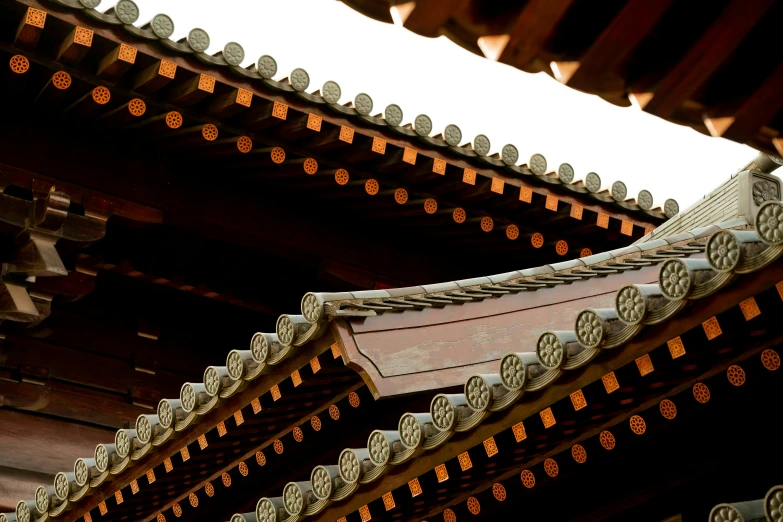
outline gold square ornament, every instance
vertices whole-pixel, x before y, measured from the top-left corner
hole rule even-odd
[[[310,364],[311,370],[313,374],[316,374],[321,368],[320,362],[317,356],[310,360]]]
[[[130,484],[131,491],[133,495],[137,494],[139,491],[138,481],[136,480],[132,480]]]
[[[47,14],[45,11],[37,9],[30,7],[28,7],[25,19],[25,24],[40,28],[44,28],[46,18]]]
[[[353,128],[342,125],[340,131],[339,136],[339,140],[349,144],[352,144],[354,133],[355,132]]]
[[[209,76],[210,75],[201,74],[199,78],[198,89],[213,94],[216,80],[215,77]]]
[[[395,507],[395,502],[391,491],[382,496],[382,498],[386,511],[389,511]]]
[[[708,340],[712,340],[721,335],[722,331],[720,326],[716,317],[713,317],[702,323],[702,325]]]
[[[166,458],[164,461],[164,468],[167,473],[171,472],[173,469],[173,464],[171,460],[171,458]]]
[[[583,391],[580,389],[570,394],[570,398],[575,411],[581,410],[587,406],[586,400],[584,396]]]
[[[205,434],[203,434],[198,437],[198,443],[201,450],[204,450],[208,445]]]
[[[254,413],[254,414],[258,414],[262,409],[260,401],[261,400],[257,397],[251,401],[251,406]]]
[[[472,468],[472,462],[469,455],[467,451],[458,455],[458,461],[460,465],[462,472]]]
[[[629,221],[625,220],[622,220],[621,229],[621,234],[627,235],[628,236],[632,236],[633,230],[633,223]]]
[[[635,360],[640,376],[644,376],[654,371],[654,368],[650,358],[649,354],[645,354]]]
[[[571,205],[570,213],[570,217],[579,220],[581,220],[583,216],[583,211],[584,207],[578,204],[575,203]]]
[[[502,179],[498,178],[493,178],[491,184],[491,191],[498,194],[503,194],[505,182]]]
[[[165,60],[161,60],[159,66],[158,75],[171,79],[175,77],[177,66],[175,63]]]
[[[417,151],[411,148],[405,147],[403,155],[403,162],[413,165],[415,165],[417,156]]]
[[[411,492],[412,497],[415,497],[422,494],[422,489],[419,481],[418,478],[414,478],[414,479],[408,482],[409,488]]]
[[[520,191],[519,200],[523,202],[530,203],[532,202],[532,193],[533,195],[532,189],[531,189],[527,187],[520,187]]]
[[[148,481],[148,484],[153,484],[156,480],[155,474],[153,469],[149,469],[146,473],[146,477]]]
[[[445,175],[446,169],[446,161],[438,158],[435,158],[433,162],[432,172],[442,175]]]
[[[761,314],[760,310],[754,297],[751,297],[741,302],[740,303],[740,307],[744,317],[747,322]]]
[[[520,422],[512,426],[512,431],[514,435],[516,442],[520,442],[527,438],[526,431],[523,422]]]
[[[546,199],[545,208],[552,211],[557,211],[558,209],[558,201],[559,201],[557,197],[552,195],[547,195]]]
[[[278,385],[275,385],[271,387],[270,392],[274,401],[278,401],[281,397],[281,393]]]
[[[183,462],[189,461],[190,457],[189,450],[187,446],[186,446],[182,448],[181,447],[180,454]]]
[[[371,149],[372,151],[382,155],[385,154],[387,141],[383,139],[378,137],[374,137]]]
[[[463,179],[462,181],[467,184],[474,185],[475,185],[476,179],[476,171],[472,169],[465,168],[463,172]]]
[[[137,53],[137,48],[127,45],[123,43],[120,46],[118,54],[118,59],[127,63],[133,64],[135,61]]]
[[[680,336],[675,338],[668,341],[667,345],[673,360],[680,357],[686,353],[683,342]]]
[[[291,374],[291,377],[294,387],[298,387],[302,382],[301,373],[297,370]]]
[[[610,372],[602,377],[602,381],[607,393],[611,393],[619,389],[619,384],[615,375],[614,372]]]
[[[244,423],[244,419],[243,414],[241,410],[237,410],[233,415],[236,427],[237,426],[239,426]]]
[[[359,508],[359,512],[361,519],[362,522],[367,522],[372,519],[371,518],[370,512],[368,507],[369,506],[365,505]]]
[[[225,422],[221,421],[216,426],[219,437],[223,437],[227,432],[226,425],[225,427]]]
[[[542,420],[544,427],[548,428],[557,424],[550,406],[550,408],[540,411],[540,416]]]
[[[340,347],[338,343],[335,343],[331,345],[331,351],[334,359],[338,358],[341,356],[341,352]]]
[[[75,29],[74,40],[75,43],[88,47],[90,47],[92,43],[94,33],[95,32],[89,29],[77,26]]]
[[[498,450],[494,437],[491,437],[483,441],[483,444],[488,457],[491,457],[497,454]]]
[[[609,215],[604,213],[598,213],[597,222],[597,226],[606,229],[608,229],[609,225]]]
[[[278,102],[273,102],[272,116],[282,120],[286,120],[287,116],[288,106],[285,104]]]
[[[436,476],[437,478],[439,483],[441,483],[445,481],[449,478],[447,470],[445,464],[442,464],[435,467]]]
[[[307,128],[316,132],[320,132],[322,125],[322,117],[311,113],[308,116],[307,124]]]
[[[103,501],[99,503],[99,511],[102,516],[107,514],[108,511],[107,506],[105,501]]]
[[[247,107],[251,106],[253,94],[251,91],[244,89],[238,88],[235,100],[237,104]]]

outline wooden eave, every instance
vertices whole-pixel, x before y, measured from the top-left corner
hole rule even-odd
[[[532,73],[545,72],[564,84],[624,107],[632,106],[710,136],[719,136],[746,144],[772,154],[782,155],[783,104],[775,94],[783,85],[783,66],[780,59],[770,55],[783,4],[774,0],[726,1],[698,4],[684,0],[628,0],[603,4],[577,0],[532,0],[516,4],[490,6],[477,0],[436,2],[428,0],[401,2],[394,0],[342,0],[346,4],[369,17],[387,23],[395,22],[423,36],[434,37],[443,35],[469,51]]]

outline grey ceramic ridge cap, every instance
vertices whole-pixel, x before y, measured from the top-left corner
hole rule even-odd
[[[114,12],[116,4],[108,9],[109,15],[102,13],[95,8],[63,0],[53,0],[56,4],[85,14],[91,21],[116,26],[121,25],[128,35],[148,41],[157,41],[168,50],[194,56],[207,67],[224,68],[235,71],[242,68],[241,78],[256,80],[258,85],[295,95],[311,104],[333,106],[324,100],[322,95],[309,94],[294,88],[289,84],[245,74],[246,70],[239,65],[229,63],[222,55],[222,50],[212,55],[205,53],[206,49],[194,49],[186,36],[181,42],[175,42],[167,38],[173,34],[173,22],[171,17],[162,13],[156,14],[151,22],[145,22],[141,28],[135,25],[138,21],[138,6],[129,0],[123,0],[126,4],[134,6],[137,14],[130,23],[121,20]],[[550,179],[541,179],[554,171],[535,176],[527,164],[509,165],[499,160],[490,162],[497,168],[518,175],[534,177],[544,187],[558,186],[563,188],[579,181],[565,183],[557,177]],[[406,136],[421,143],[425,143],[435,149],[455,149],[461,147],[450,145],[444,137],[423,136],[414,131],[401,133]],[[398,130],[404,129],[403,124],[396,126],[389,124],[386,120],[360,115],[353,107],[340,113],[353,119],[372,125]],[[635,199],[631,198],[622,203],[613,200],[610,195],[608,200],[596,198],[603,203],[610,204],[618,208],[645,216],[656,218],[656,216],[641,210],[638,205]],[[171,31],[163,37],[149,25],[160,15],[172,22]],[[471,160],[480,162],[480,158],[489,159],[489,156],[468,156]],[[198,29],[208,36],[206,31]],[[241,45],[232,40],[235,45]]]

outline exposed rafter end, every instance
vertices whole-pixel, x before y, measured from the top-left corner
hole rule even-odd
[[[567,85],[569,81],[580,67],[581,63],[577,61],[558,62],[552,61],[550,65],[554,77],[560,82]]]
[[[643,110],[654,97],[654,93],[650,92],[644,93],[629,93],[628,97],[632,105],[633,106],[641,110]]]
[[[735,121],[735,117],[727,116],[729,117],[709,118],[704,118],[704,123],[710,133],[711,136],[716,137],[720,137],[724,135],[728,129],[732,126]]]
[[[392,5],[390,8],[390,13],[393,21],[395,25],[399,26],[403,26],[410,15],[416,6],[416,1],[409,1],[400,4]]]
[[[498,61],[503,52],[510,40],[510,35],[506,34],[500,34],[502,35],[489,36],[485,36],[478,38],[477,43],[478,46],[486,58],[494,61]]]

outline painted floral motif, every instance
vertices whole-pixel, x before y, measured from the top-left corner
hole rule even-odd
[[[314,470],[311,477],[311,484],[316,497],[320,499],[328,499],[331,494],[332,488],[332,480],[327,470],[321,466],[317,466]]]
[[[685,264],[678,260],[668,260],[662,267],[659,276],[659,285],[663,293],[668,297],[672,299],[680,299],[685,297],[689,291],[691,286],[691,277]]]
[[[311,293],[305,295],[302,301],[301,309],[305,319],[312,323],[316,322],[321,318],[322,312],[322,307],[316,295]]]
[[[612,197],[617,201],[622,201],[626,198],[627,194],[627,188],[625,184],[621,181],[617,181],[612,184],[611,191]]]
[[[415,119],[414,124],[414,128],[417,134],[424,136],[428,136],[432,130],[432,121],[428,116],[424,114],[419,114]]]
[[[106,448],[102,443],[96,446],[95,454],[96,466],[99,471],[104,472],[108,467],[109,459],[108,452]]]
[[[462,139],[462,135],[461,130],[458,126],[451,124],[446,126],[444,133],[444,137],[446,141],[449,145],[455,146],[459,145],[459,144]]]
[[[207,50],[210,44],[210,39],[206,31],[202,29],[198,28],[193,28],[189,33],[187,39],[188,44],[194,51],[199,52],[203,52]]]
[[[195,408],[196,396],[195,391],[190,383],[186,383],[182,388],[180,397],[183,409],[187,412],[191,411]]]
[[[641,292],[635,287],[630,285],[621,288],[616,297],[616,309],[619,316],[624,322],[631,324],[635,324],[642,320],[645,313],[645,302]]]
[[[599,175],[593,172],[587,174],[585,178],[585,185],[589,192],[595,193],[599,191],[601,186],[601,180]]]
[[[453,406],[447,398],[441,395],[436,397],[431,406],[431,414],[436,427],[442,430],[447,430],[452,426],[455,414]]]
[[[251,343],[251,350],[253,357],[256,362],[265,362],[268,354],[268,344],[263,334],[257,332],[253,337]]]
[[[761,205],[766,202],[771,201],[779,200],[778,188],[776,184],[770,181],[765,180],[755,181],[752,189],[754,201],[757,205]]]
[[[261,77],[269,79],[273,77],[277,72],[277,64],[273,57],[266,55],[262,55],[258,60],[256,65],[257,71]]]
[[[712,236],[708,242],[706,249],[708,261],[712,267],[719,271],[728,271],[734,268],[739,261],[740,255],[740,247],[733,234],[727,231],[720,231]]]
[[[537,153],[532,155],[529,161],[529,167],[534,174],[538,175],[542,175],[546,172],[547,168],[547,163],[546,158],[542,155]]]
[[[371,113],[373,106],[373,102],[372,98],[368,95],[364,93],[359,93],[355,98],[354,104],[357,112],[362,115],[368,115]]]
[[[146,416],[141,415],[137,419],[135,427],[136,427],[137,437],[142,443],[146,443],[150,441],[152,430],[151,424]]]
[[[374,464],[379,465],[383,465],[388,462],[390,455],[390,446],[388,441],[385,436],[380,432],[376,431],[371,434],[368,445],[370,456]]]
[[[241,378],[243,373],[244,367],[244,363],[240,354],[236,350],[229,353],[227,360],[227,367],[229,375],[232,379],[237,380]]]
[[[679,213],[679,206],[677,202],[673,199],[667,199],[664,204],[664,213],[666,217],[671,218],[675,216]]]
[[[153,17],[150,25],[155,35],[162,39],[168,38],[174,33],[174,24],[172,20],[168,15],[162,14],[158,14]]]
[[[402,440],[405,445],[410,448],[418,447],[421,440],[421,426],[415,417],[410,414],[406,414],[401,417],[399,425],[399,432]]]
[[[58,497],[63,500],[67,498],[69,494],[70,488],[69,482],[65,474],[61,472],[56,475],[54,483],[55,491]]]
[[[204,377],[204,382],[207,393],[211,396],[215,395],[219,392],[220,388],[220,378],[217,371],[214,367],[208,367],[205,372]]]
[[[776,202],[770,202],[761,207],[756,218],[756,230],[763,241],[768,244],[775,245],[783,243],[783,204]]]
[[[304,501],[302,493],[299,487],[295,484],[288,483],[284,490],[284,499],[285,507],[289,514],[295,515],[300,513],[303,507]]]
[[[468,381],[466,385],[466,395],[469,406],[476,411],[483,411],[488,406],[490,398],[490,390],[485,380],[478,376],[473,376]]]
[[[36,509],[41,513],[45,513],[48,511],[50,504],[50,498],[48,492],[44,486],[38,486],[36,490],[35,497]]]
[[[641,190],[637,197],[637,202],[640,207],[644,210],[648,210],[652,208],[653,203],[653,199],[652,195],[649,191],[645,190]]]
[[[604,331],[604,326],[602,320],[596,313],[591,310],[585,310],[578,315],[576,325],[576,331],[578,339],[583,346],[590,348],[597,347],[603,339]]]
[[[344,450],[341,454],[339,460],[339,465],[342,479],[349,483],[355,483],[359,478],[361,465],[356,455],[351,450]]]
[[[119,0],[115,6],[115,13],[121,22],[125,24],[132,24],[139,18],[139,10],[137,5],[131,0]]]
[[[277,519],[275,507],[269,499],[263,498],[258,504],[256,510],[256,515],[259,522],[276,522]]]
[[[509,354],[504,357],[501,362],[501,379],[504,386],[511,390],[517,390],[522,388],[526,377],[526,368],[522,360],[516,354]]]
[[[322,90],[322,95],[325,100],[329,103],[337,103],[341,96],[341,89],[338,83],[332,81],[328,81],[323,84]]]
[[[503,162],[507,165],[515,165],[519,157],[518,151],[516,147],[511,144],[506,144],[501,151],[501,158]]]
[[[557,368],[561,363],[563,356],[563,345],[554,333],[546,333],[540,336],[537,347],[537,355],[540,362],[543,366],[549,369]]]
[[[558,176],[561,182],[566,183],[572,183],[574,176],[574,171],[572,166],[568,163],[564,163],[559,166],[558,172]]]
[[[490,141],[486,135],[480,134],[475,137],[473,143],[473,147],[477,154],[482,155],[487,155],[490,150]]]
[[[308,73],[304,69],[300,68],[296,68],[291,72],[289,79],[291,86],[297,91],[301,92],[305,90],[309,85],[310,79]]]
[[[281,316],[277,324],[277,330],[278,338],[281,344],[285,346],[291,345],[294,339],[294,329],[293,324],[288,316]]]
[[[224,47],[223,52],[223,56],[227,63],[231,65],[240,65],[245,57],[245,53],[243,47],[239,44],[235,42],[228,42]]]

